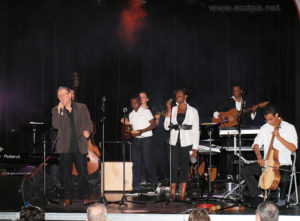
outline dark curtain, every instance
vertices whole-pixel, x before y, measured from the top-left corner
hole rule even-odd
[[[188,87],[193,95],[188,102],[199,110],[201,122],[210,122],[214,107],[232,94],[231,86],[235,82],[241,82],[247,91],[247,103],[254,104],[263,101],[269,101],[279,107],[279,111],[285,120],[295,124],[296,116],[295,31],[297,16],[293,1],[267,1],[269,5],[279,5],[280,11],[250,12],[213,12],[206,1],[193,5],[185,4],[185,1],[151,1],[144,8],[147,14],[142,27],[135,34],[136,38],[131,45],[125,41],[124,33],[120,32],[121,13],[128,5],[128,1],[106,1],[104,7],[97,8],[94,1],[41,0],[4,0],[0,2],[1,52],[0,69],[1,75],[0,102],[0,146],[7,147],[9,130],[21,130],[23,124],[33,121],[50,123],[52,107],[57,104],[56,91],[59,85],[72,86],[72,76],[75,71],[79,73],[80,81],[78,100],[88,105],[93,120],[99,125],[101,100],[102,96],[107,96],[106,111],[105,140],[120,140],[120,119],[123,107],[130,107],[129,100],[130,96],[142,90],[148,93],[152,105],[159,110],[164,109],[166,100],[171,97],[174,89],[178,87]],[[255,124],[260,125],[264,122],[260,111]],[[159,133],[166,135],[160,127]],[[232,4],[236,1],[225,1]]]

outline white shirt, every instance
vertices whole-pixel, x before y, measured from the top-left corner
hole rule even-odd
[[[185,118],[182,124],[183,125],[192,125],[192,129],[190,130],[180,130],[180,136],[181,146],[184,147],[192,145],[192,149],[198,149],[200,136],[199,123],[199,117],[198,112],[196,108],[189,106],[187,103],[187,106]],[[169,144],[175,146],[177,142],[178,138],[179,130],[172,129],[170,137]],[[174,106],[172,109],[172,122],[173,126],[178,124],[177,120],[177,116],[178,106]],[[164,126],[165,130],[169,130],[170,121],[170,117],[166,117],[164,122]]]
[[[241,111],[242,99],[239,101],[236,100],[234,96],[230,97],[235,100],[236,109],[237,111]],[[217,111],[216,110],[213,114],[214,118],[218,119],[219,117],[219,112]],[[256,111],[255,113],[251,113],[251,119],[254,120],[256,115]],[[244,105],[246,105],[246,100],[245,103]]]
[[[260,128],[260,132],[258,134],[255,139],[252,148],[256,143],[260,147],[264,146],[264,159],[266,158],[267,154],[270,144],[272,136],[272,132],[274,131],[274,127],[272,126],[268,123],[266,123]],[[289,142],[294,144],[297,149],[298,140],[296,131],[294,126],[293,125],[288,123],[289,122],[282,121],[279,128],[279,133],[282,138]],[[284,165],[290,165],[292,164],[291,157],[291,151],[287,148],[275,137],[273,145],[274,149],[280,150],[279,151],[279,162],[281,166]]]
[[[151,125],[149,121],[153,119],[153,116],[150,110],[140,106],[140,107],[137,112],[133,110],[131,112],[129,115],[129,120],[131,125],[132,123],[133,130],[141,130],[146,128]],[[136,137],[138,138],[150,137],[153,135],[152,130],[140,134],[142,135],[138,136]]]

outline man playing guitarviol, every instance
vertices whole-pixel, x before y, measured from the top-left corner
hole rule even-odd
[[[280,188],[280,197],[276,205],[281,206],[285,205],[286,201],[285,200],[288,187],[289,179],[290,172],[288,172],[291,168],[292,162],[291,157],[291,153],[296,151],[297,147],[298,140],[296,131],[293,125],[285,121],[278,122],[280,118],[274,106],[269,103],[263,110],[264,117],[267,123],[265,123],[260,129],[260,131],[256,137],[253,144],[253,149],[257,157],[257,163],[247,165],[242,167],[242,175],[246,182],[246,184],[250,193],[251,197],[257,200],[262,196],[260,189],[258,188],[256,176],[262,175],[262,169],[266,164],[265,160],[269,149],[272,137],[274,135],[273,149],[278,150],[278,157],[280,168],[285,170],[279,170],[281,178],[279,186]],[[264,146],[264,159],[260,152],[260,147]],[[278,129],[273,127],[280,123]]]

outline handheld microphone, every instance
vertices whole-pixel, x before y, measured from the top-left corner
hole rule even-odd
[[[105,109],[105,106],[106,96],[103,96],[102,99],[101,109],[104,113]]]
[[[176,106],[176,99],[174,98],[170,98],[169,101],[171,102],[171,106]]]
[[[124,114],[127,113],[128,109],[125,107],[124,106],[123,111]]]
[[[60,107],[59,112],[59,114],[63,116],[63,108]],[[59,104],[61,107],[61,105],[64,106],[63,103],[63,102],[62,100]]]

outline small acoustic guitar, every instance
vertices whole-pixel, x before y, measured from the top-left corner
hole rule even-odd
[[[221,112],[219,113],[225,116],[225,121],[222,121],[221,118],[217,118],[213,117],[212,120],[213,123],[221,123],[220,126],[221,127],[232,127],[238,124],[238,122],[241,116],[241,113],[234,108],[226,112]],[[262,102],[256,105],[255,104],[256,108],[262,108],[266,106],[269,102]],[[251,111],[253,109],[251,108],[246,108],[248,109],[244,109],[243,114],[245,114]],[[224,122],[226,123],[223,123]]]
[[[128,140],[135,138],[134,137],[133,135],[138,132],[135,129],[134,131],[131,124],[123,124],[122,127],[122,133],[127,141]],[[163,110],[163,111],[155,113],[158,114],[161,116],[165,116],[167,112],[167,110]]]

